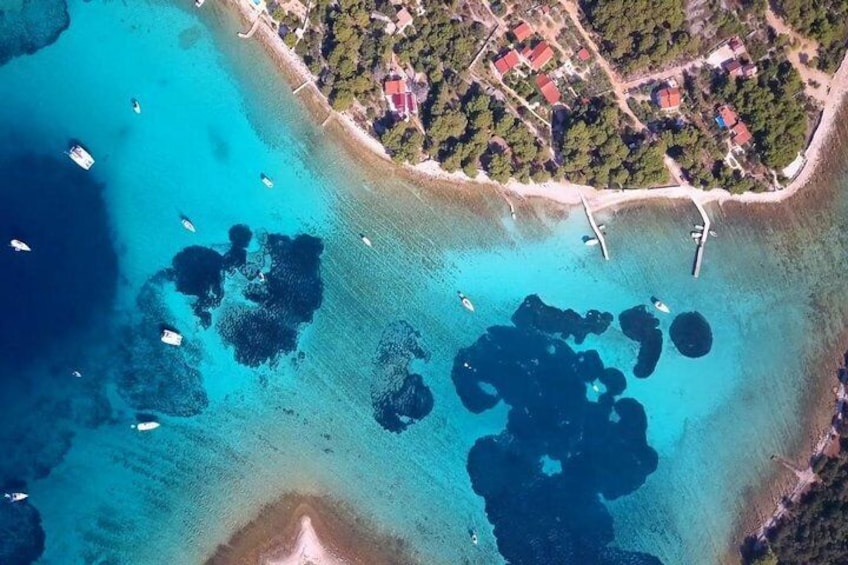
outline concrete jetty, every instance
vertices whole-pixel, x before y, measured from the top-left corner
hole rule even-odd
[[[582,203],[588,220],[597,240],[598,240],[604,259],[609,261],[609,254],[605,239],[603,234],[596,222],[585,198],[581,193],[580,198]]]
[[[697,247],[695,259],[693,267],[693,277],[698,278],[699,276],[703,260],[705,245],[708,239],[711,226],[710,220],[703,206],[700,202],[693,198],[693,202],[697,208],[703,220],[703,230],[697,242]]]
[[[246,33],[239,32],[237,37],[244,39],[249,39],[254,35],[258,28],[261,22],[261,18],[257,17],[249,31]]]
[[[309,85],[311,82],[311,80],[305,80],[305,81],[294,89],[293,88],[292,94],[296,95],[299,92],[305,87]]]

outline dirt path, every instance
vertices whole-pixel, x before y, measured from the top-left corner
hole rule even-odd
[[[766,12],[767,23],[781,35],[786,35],[793,39],[795,43],[794,47],[787,49],[787,57],[799,73],[804,83],[806,94],[820,103],[826,102],[831,81],[831,77],[822,71],[810,67],[803,63],[801,59],[802,53],[811,58],[816,56],[818,52],[818,45],[816,41],[801,35],[790,27],[776,14],[769,7]],[[810,81],[815,81],[820,86],[814,87],[810,85]]]

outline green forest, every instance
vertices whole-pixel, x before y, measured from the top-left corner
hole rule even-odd
[[[698,47],[697,39],[693,39],[686,30],[683,0],[582,0],[580,4],[592,28],[603,37],[600,47],[604,55],[627,73],[645,67],[656,66],[681,56],[694,54]]]
[[[774,4],[789,25],[797,31],[804,35],[814,39],[820,44],[816,66],[820,69],[830,73],[835,72],[844,55],[848,38],[848,3],[844,0],[774,0]]]
[[[560,147],[563,163],[559,170],[567,179],[578,183],[601,187],[623,188],[656,186],[668,181],[668,174],[663,162],[663,149],[657,145],[650,145],[639,135],[630,136],[626,141],[622,136],[623,116],[617,107],[601,98],[596,98],[575,107],[568,117],[566,126],[560,140]]]
[[[807,122],[804,104],[803,84],[798,73],[787,61],[779,62],[767,60],[760,62],[757,80],[746,80],[732,79],[723,74],[717,76],[714,91],[717,97],[731,103],[748,126],[755,139],[757,151],[765,165],[779,169],[791,163],[805,146]]]
[[[848,562],[848,452],[848,442],[842,438],[842,451],[838,457],[828,460],[819,471],[820,482],[815,484],[792,511],[790,518],[769,535],[770,554],[750,563],[778,563],[782,565],[814,564],[819,565],[843,565]]]

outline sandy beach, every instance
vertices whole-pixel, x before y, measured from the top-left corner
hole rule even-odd
[[[808,183],[818,169],[822,152],[833,130],[838,115],[848,89],[848,53],[833,76],[821,117],[805,151],[806,163],[796,177],[783,190],[735,195],[719,187],[706,191],[687,184],[649,189],[601,189],[564,181],[525,184],[512,180],[503,186],[490,182],[482,171],[476,179],[470,179],[461,172],[449,173],[441,169],[437,162],[431,160],[414,165],[398,165],[392,161],[380,142],[346,114],[333,111],[325,99],[314,86],[316,79],[298,56],[281,41],[267,15],[263,15],[263,23],[254,35],[280,63],[297,87],[307,81],[313,84],[306,87],[321,99],[328,115],[332,115],[344,128],[347,135],[340,141],[366,148],[390,166],[402,168],[418,181],[436,181],[465,187],[486,186],[500,190],[504,188],[522,198],[536,197],[571,206],[580,204],[581,194],[595,210],[657,199],[697,199],[701,202],[777,203],[791,197]],[[228,0],[229,4],[237,8],[245,21],[254,22],[256,15],[245,0]]]

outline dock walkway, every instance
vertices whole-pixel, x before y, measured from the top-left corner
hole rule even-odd
[[[604,235],[595,221],[592,213],[584,196],[581,194],[580,196],[587,218],[594,233],[600,245],[603,256],[605,260],[609,260],[609,254]]]
[[[705,245],[707,241],[711,227],[711,222],[703,206],[700,202],[693,198],[693,202],[697,208],[703,220],[703,229],[702,234],[698,240],[696,254],[693,269],[693,277],[698,278],[699,276],[703,260]]]

